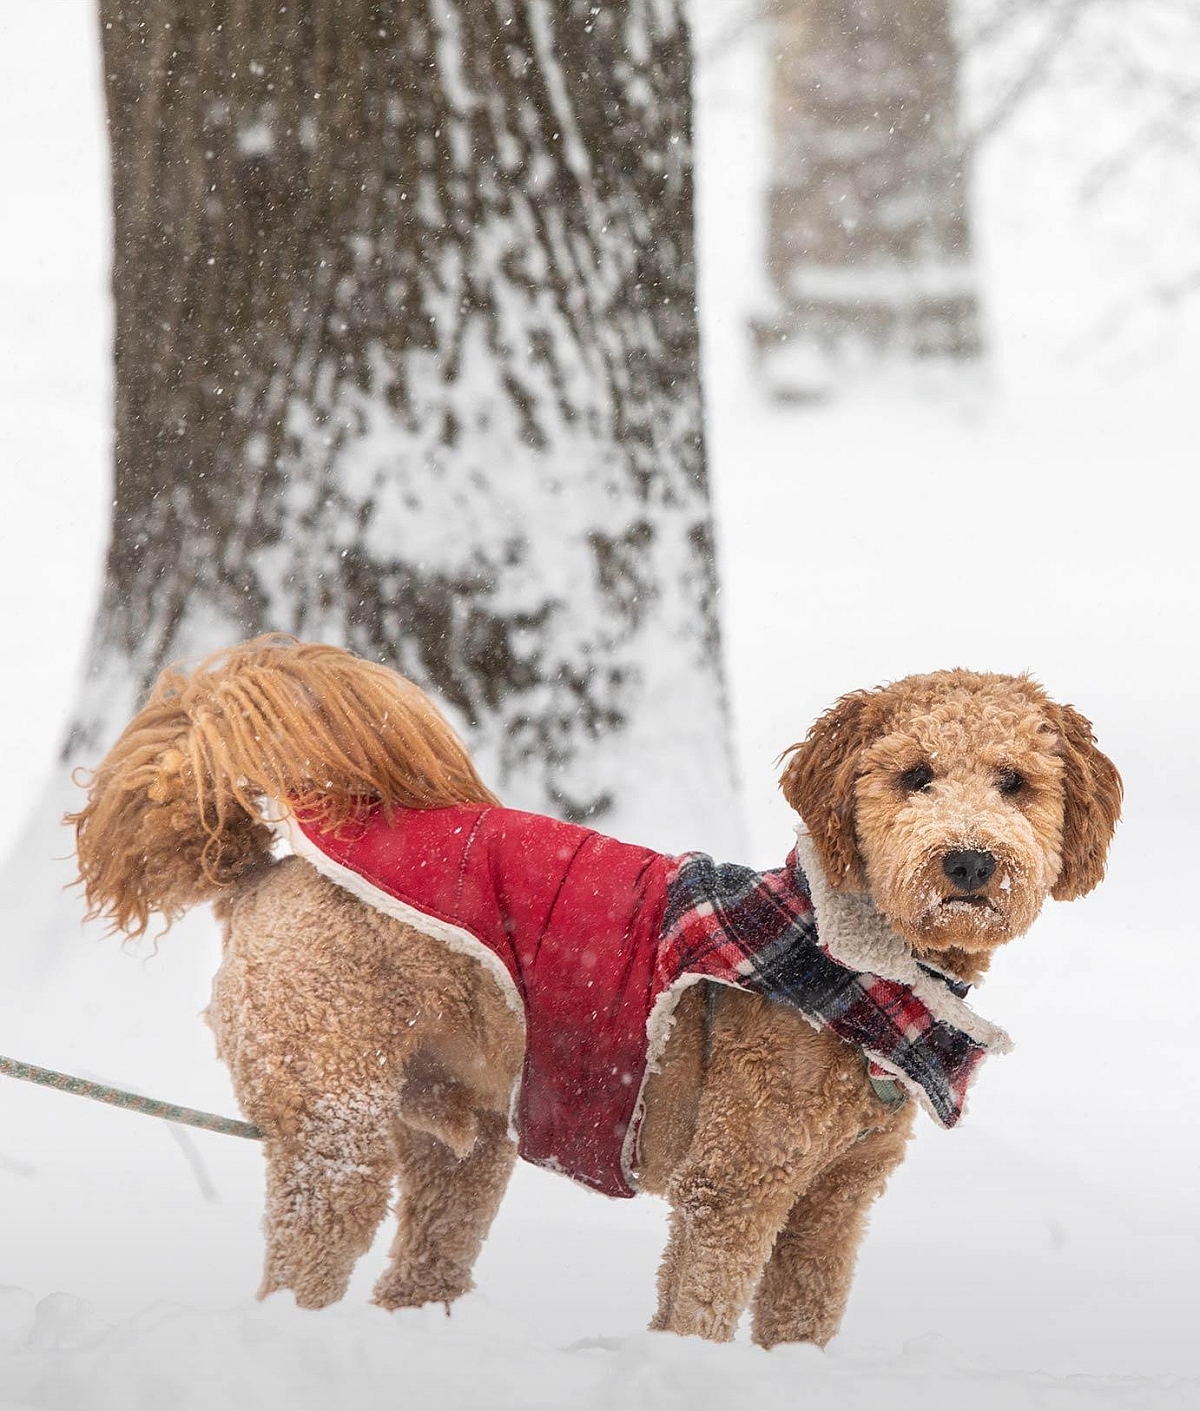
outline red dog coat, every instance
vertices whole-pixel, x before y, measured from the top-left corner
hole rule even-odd
[[[822,881],[803,837],[785,867],[761,873],[694,854],[673,858],[542,816],[482,804],[397,812],[389,823],[381,811],[350,827],[328,833],[300,824],[290,831],[295,849],[328,877],[374,907],[474,956],[490,970],[525,1025],[527,1053],[513,1116],[522,1156],[614,1197],[635,1194],[636,1145],[644,1082],[669,1033],[674,1007],[686,985],[707,979],[765,995],[851,1043],[920,1099],[940,1123],[953,1126],[962,1112],[968,1085],[988,1048],[1005,1049],[1008,1036],[979,1020],[951,990],[948,978],[922,968],[868,900],[833,894]],[[822,934],[818,938],[813,896],[819,896]]]

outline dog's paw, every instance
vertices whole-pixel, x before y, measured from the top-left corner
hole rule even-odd
[[[306,1309],[320,1309],[341,1301],[348,1287],[352,1265],[349,1261],[300,1261],[275,1258],[269,1260],[256,1296],[260,1302],[277,1293],[291,1291],[298,1307]]]
[[[658,1313],[649,1325],[650,1330],[668,1332],[683,1336],[696,1336],[710,1341],[727,1342],[732,1340],[736,1332],[738,1317],[736,1313],[719,1309],[694,1299],[678,1299],[668,1315]]]
[[[752,1329],[752,1341],[757,1345],[768,1350],[777,1346],[792,1344],[806,1344],[822,1348],[837,1331],[836,1324],[828,1326],[814,1326],[808,1322],[769,1322],[756,1320]]]
[[[433,1303],[442,1303],[449,1314],[451,1303],[475,1287],[471,1277],[425,1270],[415,1275],[387,1272],[377,1281],[371,1302],[387,1311],[403,1308],[414,1308]]]
[[[274,1294],[291,1290],[295,1299],[297,1307],[312,1310],[325,1308],[341,1300],[344,1294],[344,1286],[339,1284],[304,1284],[294,1287],[288,1284],[263,1281],[255,1296],[258,1301],[263,1301]]]

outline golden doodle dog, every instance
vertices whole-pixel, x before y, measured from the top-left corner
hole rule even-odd
[[[207,1015],[242,1108],[264,1133],[267,1173],[264,1294],[288,1288],[305,1308],[340,1299],[398,1184],[397,1233],[373,1299],[386,1310],[454,1300],[472,1287],[472,1270],[519,1153],[611,1195],[663,1194],[673,1211],[653,1328],[726,1341],[750,1306],[756,1342],[827,1341],[839,1327],[868,1208],[903,1155],[918,1105],[951,1127],[980,1060],[1008,1042],[962,1000],[1002,944],[1028,930],[1047,898],[1079,898],[1099,883],[1120,807],[1121,780],[1083,717],[1025,677],[943,671],[844,696],[788,754],[781,789],[803,822],[794,853],[773,873],[716,864],[699,853],[670,859],[578,827],[501,808],[434,704],[403,677],[337,649],[270,636],[240,645],[187,672],[169,669],[91,779],[86,805],[71,817],[89,908],[132,936],[209,900],[224,923],[224,955]]]

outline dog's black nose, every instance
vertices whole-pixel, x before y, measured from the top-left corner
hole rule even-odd
[[[994,873],[996,864],[992,853],[972,850],[948,852],[943,859],[943,870],[946,876],[959,891],[972,892],[984,886]]]

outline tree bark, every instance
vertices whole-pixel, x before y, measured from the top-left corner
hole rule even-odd
[[[970,255],[964,156],[956,104],[957,57],[947,0],[770,0],[775,54],[771,116],[774,152],[768,211],[768,267],[778,314],[758,326],[760,348],[784,373],[790,359],[822,362],[835,379],[880,359],[910,363],[970,361],[981,352],[978,309]]]
[[[675,0],[241,0],[101,0],[115,223],[116,480],[111,545],[87,688],[72,750],[97,747],[164,663],[269,628],[341,643],[399,667],[449,705],[506,798],[578,819],[610,813],[656,759],[655,794],[696,793],[681,776],[707,774],[712,811],[732,808],[699,383],[694,266],[688,33]]]

